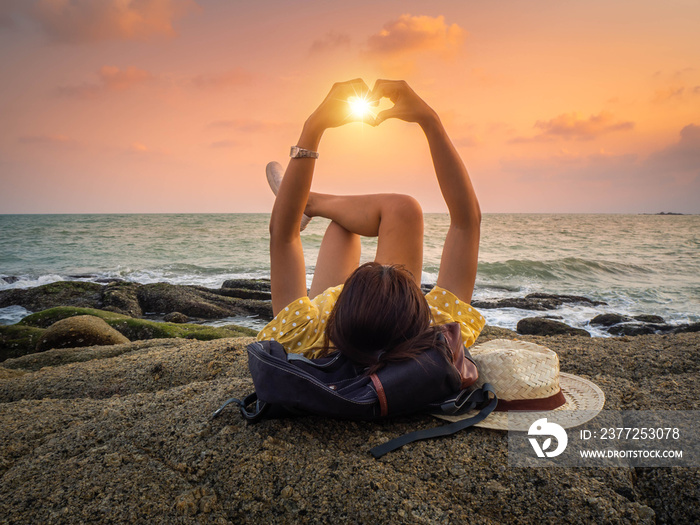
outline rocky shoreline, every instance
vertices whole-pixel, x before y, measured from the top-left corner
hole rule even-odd
[[[62,281],[26,289],[0,290],[0,307],[19,306],[35,313],[12,325],[0,325],[0,360],[48,349],[44,332],[52,324],[68,317],[88,315],[99,317],[108,324],[97,337],[104,337],[110,327],[131,341],[165,337],[183,337],[204,340],[254,334],[254,330],[230,324],[222,327],[202,326],[205,322],[236,317],[254,318],[263,323],[272,319],[269,281],[262,279],[233,279],[224,282],[219,289],[163,283],[143,284],[116,280],[104,282]],[[533,293],[522,297],[473,301],[473,305],[479,309],[510,308],[523,310],[524,316],[530,312],[542,312],[541,316],[521,318],[515,330],[522,335],[574,335],[591,337],[586,329],[569,326],[556,315],[556,310],[563,305],[606,307],[605,303],[580,296]],[[631,317],[607,311],[590,319],[587,326],[603,329],[615,336],[693,332],[700,331],[700,323],[673,326],[659,316],[645,315]],[[55,348],[74,346],[81,337],[75,335],[77,328],[72,326],[69,340],[53,343]],[[93,335],[84,337],[82,346],[86,346]],[[433,285],[424,284],[423,289],[427,292]]]
[[[252,338],[231,338],[203,341],[171,338],[37,353],[0,362],[0,522],[5,523],[475,523],[690,523],[700,521],[700,471],[695,468],[509,468],[507,460],[507,438],[504,432],[477,428],[443,439],[415,443],[374,461],[367,449],[406,432],[437,425],[428,415],[374,423],[347,422],[311,417],[246,424],[233,409],[213,421],[209,416],[227,397],[246,395],[252,388],[244,347]],[[507,330],[487,327],[478,342],[505,337],[517,337],[550,347],[560,355],[562,370],[594,380],[606,392],[606,410],[697,410],[700,333],[601,338],[562,335],[546,337],[520,336]]]

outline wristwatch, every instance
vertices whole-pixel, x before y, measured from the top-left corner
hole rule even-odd
[[[291,146],[290,157],[293,158],[311,158],[318,159],[320,153],[309,150],[301,148],[297,146]]]

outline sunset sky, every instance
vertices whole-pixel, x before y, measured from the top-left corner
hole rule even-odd
[[[263,174],[269,160],[285,163],[305,120],[336,81],[361,77],[371,86],[377,78],[404,79],[435,108],[469,169],[484,212],[700,212],[700,1],[630,1],[401,1],[69,0],[0,0],[0,213],[243,212],[269,212],[274,201]],[[445,212],[423,135],[417,126],[391,119],[375,129],[357,122],[325,133],[313,185],[317,191],[341,193],[402,192],[417,197],[427,212]]]

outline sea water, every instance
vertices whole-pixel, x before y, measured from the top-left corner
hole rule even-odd
[[[482,224],[478,271],[474,300],[519,297],[532,292],[579,295],[607,303],[603,306],[566,305],[548,313],[573,326],[582,327],[599,336],[605,333],[587,324],[598,313],[657,314],[673,325],[700,321],[700,215],[484,214]],[[167,282],[175,284],[191,284],[217,288],[229,278],[270,278],[268,214],[128,214],[124,215],[0,215],[0,289],[25,288],[62,280],[94,281],[115,278],[141,283]],[[449,223],[447,214],[426,214],[423,283],[434,283],[437,278],[442,247]],[[302,236],[307,269],[307,280],[310,284],[318,251],[328,220],[315,218]],[[544,313],[506,308],[482,311],[490,325],[514,328],[519,319]],[[21,307],[0,308],[0,323],[13,323],[30,313]],[[372,260],[376,247],[376,239],[364,239],[361,261]],[[249,326],[258,327],[262,321],[236,319]]]

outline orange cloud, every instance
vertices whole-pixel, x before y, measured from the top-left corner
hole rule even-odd
[[[670,87],[656,90],[652,99],[652,103],[678,102],[685,101],[694,96],[700,95],[700,86],[689,87],[681,86],[672,86]]]
[[[133,87],[139,84],[145,83],[153,78],[150,72],[131,66],[122,70],[114,66],[103,66],[98,72],[98,83],[85,83],[75,86],[66,86],[60,87],[57,91],[59,95],[64,96],[80,98],[91,98],[110,91],[124,91]]]
[[[403,14],[396,20],[386,23],[381,31],[377,34],[370,36],[367,42],[367,56],[385,58],[424,51],[435,52],[448,56],[460,48],[468,33],[456,24],[447,25],[443,16],[434,17],[426,16],[412,16],[408,14]]]
[[[31,11],[32,15],[51,39],[56,42],[79,43],[106,40],[118,40],[145,39],[155,36],[175,36],[173,21],[199,6],[192,0],[39,0]]]
[[[543,131],[533,137],[519,137],[512,139],[509,143],[537,142],[551,140],[555,138],[562,138],[568,140],[591,140],[605,134],[616,131],[624,131],[633,129],[635,124],[630,121],[615,121],[611,113],[604,111],[597,115],[592,115],[587,119],[583,119],[575,112],[562,114],[548,121],[536,121],[534,127]]]
[[[330,31],[321,38],[314,41],[310,48],[310,53],[314,54],[317,53],[324,52],[339,48],[348,48],[351,42],[351,38],[349,35],[342,33],[338,33],[334,31]]]
[[[652,100],[652,102],[657,103],[661,103],[681,98],[683,96],[685,89],[684,87],[668,87],[668,88],[656,90]]]
[[[144,153],[149,151],[149,148],[143,144],[139,142],[134,142],[130,145],[129,149],[130,151],[140,153]]]

